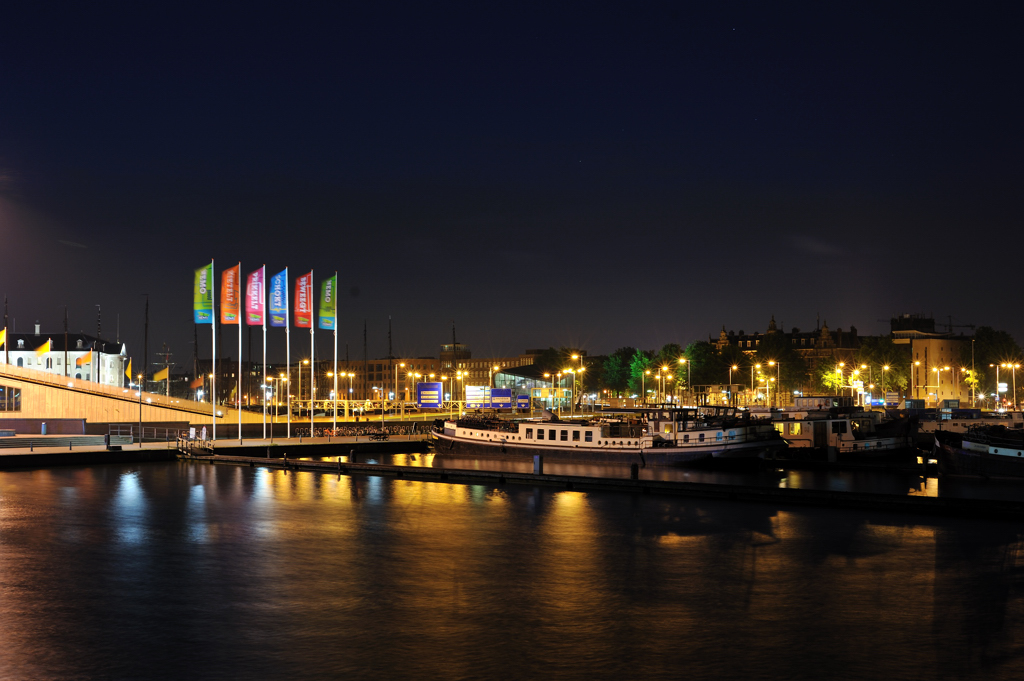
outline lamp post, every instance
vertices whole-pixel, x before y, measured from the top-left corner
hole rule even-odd
[[[1014,364],[1011,368],[1013,372],[1014,400],[1014,409],[1018,411],[1017,408],[1017,371],[1022,366]]]
[[[838,397],[838,392],[839,388],[842,384],[843,376],[843,365],[844,364],[840,363],[835,370],[838,375],[838,379],[835,390]]]
[[[562,373],[558,373],[556,374],[558,381],[558,391],[562,390]],[[559,416],[561,416],[561,403],[559,400],[557,407],[557,411]]]
[[[347,397],[345,403],[345,418],[347,421],[350,417],[350,403],[352,399],[353,390],[352,383],[355,374],[351,372],[348,372],[347,375],[349,379],[349,387]]]
[[[288,386],[284,384],[288,382],[288,378],[284,373],[280,373],[278,380],[279,387],[278,388],[278,405],[277,409],[279,414],[280,394],[281,390],[288,390]],[[285,410],[290,409],[290,399],[286,400],[288,405]],[[286,392],[286,396],[290,398],[290,394]],[[290,414],[286,414],[286,415],[290,421]],[[290,372],[290,366],[289,368],[289,374]]]
[[[999,394],[999,370],[1001,365],[994,364],[990,364],[990,367],[995,367],[997,376],[996,384],[995,389],[995,407],[998,412],[1001,405],[1002,400]]]
[[[641,377],[642,379],[642,404],[646,407],[646,400],[645,377],[651,374],[651,371],[648,369],[643,372]]]
[[[738,365],[731,365],[729,368],[729,383],[728,398],[729,406],[732,406],[733,402],[731,389],[732,383],[731,384],[732,376],[732,372],[738,369]]]
[[[398,373],[399,367],[404,368],[406,363],[400,363],[394,367],[394,395],[393,399],[398,401]],[[401,406],[404,413],[404,400],[401,400]]]
[[[689,362],[687,358],[683,357],[678,360],[680,364],[686,365],[687,371],[687,381],[686,390],[689,394],[691,402],[692,400],[692,391],[690,367],[693,362]]]
[[[549,373],[544,373],[543,375],[545,379],[550,378],[551,380],[551,401],[552,399],[551,407],[553,410],[554,406],[554,391],[555,393],[554,377]]]
[[[781,388],[780,364],[773,360],[770,360],[767,365],[776,367],[777,373],[776,379],[779,383]],[[778,389],[776,392],[776,397],[778,394]],[[771,406],[775,406],[773,403]]]
[[[582,400],[585,394],[584,383],[584,373],[586,367],[582,366],[582,358],[581,361],[581,366],[579,370],[580,391],[581,399],[581,416],[583,412]],[[593,404],[592,406],[592,413],[593,411]]]
[[[918,369],[915,368],[921,367],[921,359],[914,361],[913,367],[910,367],[910,392],[913,396],[913,399],[918,398],[918,385],[916,385],[916,381],[918,381]]]

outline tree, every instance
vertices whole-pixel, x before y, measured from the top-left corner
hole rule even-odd
[[[637,350],[631,347],[623,347],[618,349],[603,362],[601,382],[606,388],[620,394],[628,388],[630,376],[631,361]]]
[[[654,351],[644,351],[637,349],[634,354],[630,362],[629,389],[633,392],[639,394],[648,387],[650,382],[645,375],[648,370],[650,370],[653,364]]]
[[[720,371],[717,360],[717,354],[713,345],[706,341],[696,341],[689,344],[683,353],[690,367],[680,364],[677,374],[679,379],[690,389],[694,385],[706,385],[724,382],[719,376]]]
[[[806,364],[803,358],[793,349],[792,344],[787,336],[781,333],[769,333],[762,337],[757,350],[757,360],[762,366],[762,370],[768,378],[779,376],[780,385],[777,389],[789,392],[798,387],[802,387],[806,384],[807,374]],[[769,362],[776,362],[776,368],[772,368]]]
[[[894,388],[905,391],[910,382],[911,358],[909,345],[896,345],[890,335],[880,337],[865,337],[861,339],[861,344],[855,356],[855,361],[858,367],[866,364],[870,368],[868,375],[872,377],[879,388],[883,392]]]
[[[817,366],[817,371],[816,382],[827,391],[833,391],[838,395],[840,390],[846,387],[846,381],[844,375],[841,371],[837,371],[835,366],[823,362]]]

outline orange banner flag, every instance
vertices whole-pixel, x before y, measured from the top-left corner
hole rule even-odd
[[[240,264],[222,271],[221,307],[221,323],[227,325],[236,325],[240,323]]]
[[[91,349],[86,355],[76,358],[75,363],[76,367],[81,367],[87,364],[91,364],[93,360],[93,352]]]

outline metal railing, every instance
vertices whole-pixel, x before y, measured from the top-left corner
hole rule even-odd
[[[178,452],[188,456],[193,456],[207,454],[213,454],[215,450],[213,441],[209,440],[190,439],[187,435],[179,435],[176,439],[176,448]]]
[[[127,424],[108,424],[108,432],[112,437],[117,436],[126,436],[131,438],[131,442],[134,443],[141,441],[160,442],[169,442],[187,435],[187,431],[174,428],[149,427],[143,426],[140,433],[139,426]]]

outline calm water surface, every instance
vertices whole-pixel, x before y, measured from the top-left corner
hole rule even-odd
[[[0,678],[314,678],[521,679],[554,678],[1014,679],[1024,676],[1024,557],[1019,524],[615,494],[567,492],[512,486],[498,488],[335,476],[187,463],[0,472]]]

